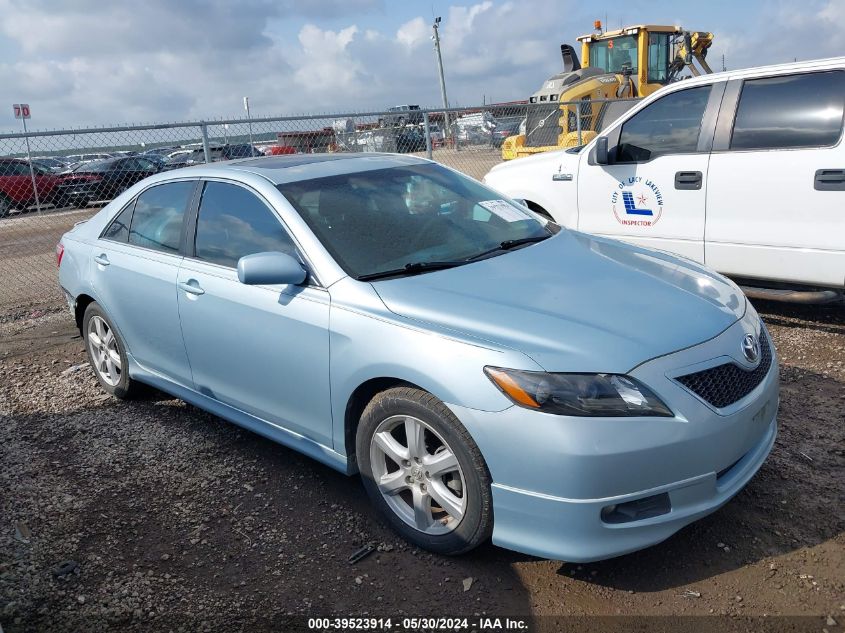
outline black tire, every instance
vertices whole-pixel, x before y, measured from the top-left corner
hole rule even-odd
[[[488,540],[492,533],[493,521],[491,477],[480,451],[467,430],[445,405],[430,393],[411,387],[396,387],[377,394],[364,410],[357,430],[356,443],[357,462],[366,491],[374,504],[385,517],[393,529],[410,542],[426,550],[445,555],[458,555],[473,549]],[[371,442],[379,425],[395,416],[409,416],[419,419],[436,432],[456,457],[463,476],[462,494],[465,501],[465,509],[458,525],[446,534],[429,534],[408,524],[389,506],[374,480],[374,472],[371,460]]]
[[[0,193],[0,218],[7,217],[11,212],[14,207],[13,203],[4,195]]]
[[[58,194],[53,198],[52,203],[56,209],[66,208],[72,206],[71,199],[63,194]]]
[[[119,333],[113,326],[109,318],[96,302],[92,302],[87,307],[83,316],[81,333],[89,360],[99,383],[106,392],[120,399],[130,398],[138,394],[141,386],[129,376],[127,358],[125,350],[125,346]],[[92,355],[92,343],[89,339],[89,329],[91,322],[96,317],[103,320],[114,337],[115,347],[120,359],[120,374],[116,384],[110,384],[103,376],[97,366],[97,362]]]

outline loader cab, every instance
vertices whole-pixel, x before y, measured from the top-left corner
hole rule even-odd
[[[625,75],[630,72],[630,80],[633,84],[632,97],[642,97],[647,96],[671,81],[670,69],[672,60],[673,39],[684,32],[680,27],[670,26],[641,25],[613,31],[595,33],[578,37],[582,44],[582,58],[588,61],[590,67],[597,68],[608,74]]]

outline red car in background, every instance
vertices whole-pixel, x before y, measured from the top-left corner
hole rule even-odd
[[[0,158],[0,218],[7,216],[14,209],[25,209],[35,203],[35,195],[30,167],[28,161],[11,158]],[[40,201],[42,203],[52,203],[58,206],[64,206],[67,201],[62,199],[55,187],[61,182],[62,177],[33,164],[33,171]]]

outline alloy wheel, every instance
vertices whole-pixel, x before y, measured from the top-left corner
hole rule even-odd
[[[120,381],[122,369],[121,357],[117,345],[117,340],[109,324],[99,316],[95,315],[89,319],[87,333],[88,345],[91,359],[100,378],[109,385],[116,386]]]
[[[374,481],[390,509],[407,524],[428,535],[442,535],[450,532],[458,526],[466,510],[466,483],[455,453],[433,428],[418,418],[396,415],[385,419],[377,427],[370,444],[370,455]]]

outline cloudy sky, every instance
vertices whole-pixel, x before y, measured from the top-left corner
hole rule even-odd
[[[33,112],[32,129],[45,129],[131,122],[155,122],[242,115],[242,96],[249,95],[254,116],[369,109],[404,103],[438,105],[440,98],[431,34],[432,16],[443,16],[441,31],[447,86],[452,106],[523,99],[560,67],[559,44],[591,30],[593,19],[606,19],[611,28],[638,23],[678,24],[693,30],[711,30],[716,37],[708,59],[718,69],[724,53],[728,69],[845,54],[845,0],[668,2],[658,1],[480,0],[457,3],[446,0],[26,0],[0,0],[0,113],[0,131],[16,131],[19,124],[12,117],[12,102],[29,102]]]

